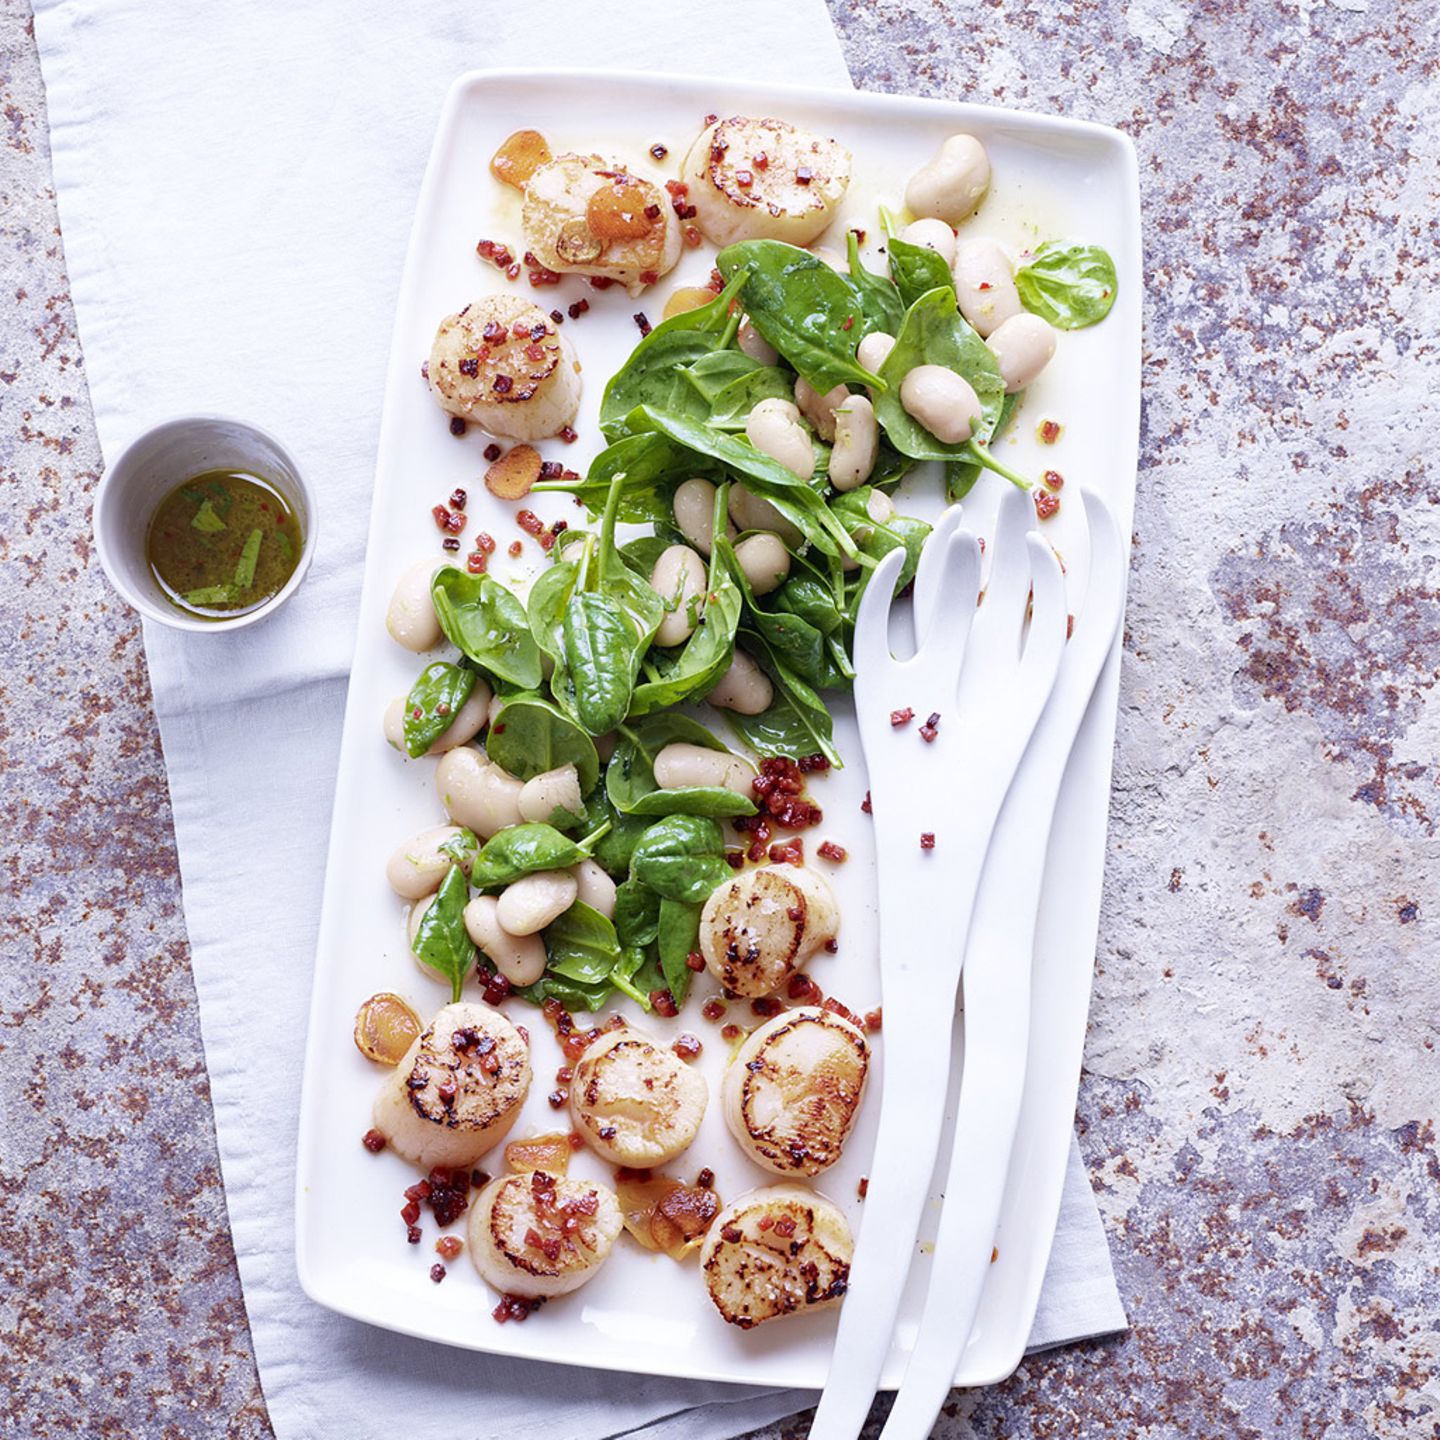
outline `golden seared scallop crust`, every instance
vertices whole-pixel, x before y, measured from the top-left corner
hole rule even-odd
[[[745,1329],[789,1315],[837,1305],[847,1291],[854,1244],[848,1224],[838,1206],[806,1187],[792,1184],[755,1189],[722,1210],[710,1227],[701,1250],[701,1269],[710,1298],[725,1321]]]
[[[541,264],[557,272],[607,277],[637,294],[673,268],[680,256],[682,241],[679,224],[668,195],[658,185],[619,162],[599,156],[568,153],[536,169],[527,182],[521,216],[526,246]]]
[[[851,154],[836,141],[797,128],[782,120],[732,117],[718,120],[701,133],[688,152],[681,175],[688,188],[686,200],[696,208],[696,221],[706,238],[720,246],[748,239],[773,238],[799,246],[809,245],[829,224],[849,185]]]
[[[446,413],[472,421],[493,435],[520,440],[535,440],[552,436],[575,419],[582,389],[573,349],[546,312],[519,295],[496,294],[482,297],[440,322],[426,367],[431,393]]]
[[[779,1014],[750,1035],[736,1053],[724,1076],[722,1098],[727,1126],[750,1160],[782,1176],[814,1176],[837,1162],[862,1103],[869,1072],[869,1046],[863,1033],[843,1018],[819,1007],[806,1007]]]
[[[471,1208],[468,1224],[469,1251],[480,1276],[502,1293],[530,1297],[548,1297],[568,1293],[591,1279],[608,1256],[624,1222],[616,1195],[605,1185],[562,1177],[543,1170],[500,1177],[486,1186]]]
[[[422,1168],[472,1165],[506,1135],[518,1116],[529,1089],[531,1074],[527,1045],[505,1015],[480,1003],[464,1002],[444,1006],[411,1045],[383,1084],[374,1106],[374,1123],[396,1152]]]
[[[570,1089],[570,1109],[577,1130],[596,1153],[615,1164],[641,1170],[661,1165],[683,1152],[693,1142],[705,1113],[709,1089],[703,1076],[673,1053],[629,1026],[605,1034],[590,1045],[575,1066]]]
[[[783,864],[751,870],[713,891],[702,910],[699,943],[709,971],[726,988],[742,998],[769,995],[793,975],[805,958],[837,935],[840,910],[824,878],[802,866]]]

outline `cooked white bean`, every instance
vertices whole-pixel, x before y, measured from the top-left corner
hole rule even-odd
[[[982,337],[987,337],[1005,321],[1023,311],[1014,279],[1011,264],[1003,249],[992,239],[971,239],[957,246],[953,270],[958,307],[965,318]]]
[[[737,330],[736,339],[738,347],[742,352],[762,365],[774,365],[778,359],[778,352],[761,336],[747,316],[743,319]]]
[[[1057,332],[1049,323],[1039,316],[1027,311],[1011,317],[993,330],[986,342],[995,357],[1008,394],[1016,393],[1027,387],[1045,367],[1053,356],[1057,341]]]
[[[900,238],[908,243],[931,249],[941,256],[948,268],[953,262],[956,250],[956,237],[954,229],[942,219],[924,218],[913,222],[902,231]]]
[[[830,483],[841,492],[854,489],[868,479],[874,467],[878,451],[878,425],[871,400],[862,395],[851,395],[835,412],[835,435],[828,473]]]
[[[496,693],[492,698],[488,708],[487,725],[492,726],[496,723],[506,702],[506,696]]]
[[[773,700],[773,686],[768,676],[748,654],[737,648],[734,652],[731,664],[717,683],[704,698],[712,705],[746,715],[758,715],[768,709]]]
[[[522,820],[532,822],[555,823],[553,818],[557,810],[565,813],[559,819],[564,820],[566,816],[579,817],[584,815],[584,806],[578,772],[575,766],[568,763],[535,776],[524,783],[518,797],[518,807]]]
[[[849,389],[843,384],[838,385],[822,395],[802,377],[797,377],[794,389],[795,402],[801,413],[812,425],[821,439],[828,443],[835,439],[835,410],[849,395]]]
[[[750,411],[746,421],[746,436],[756,449],[775,460],[802,480],[809,480],[814,468],[814,454],[809,434],[799,422],[799,411],[796,406],[782,399],[772,397],[761,401]]]
[[[470,938],[496,968],[513,985],[522,986],[532,984],[540,978],[546,968],[547,954],[543,942],[538,935],[515,936],[502,927],[497,914],[498,903],[495,897],[481,895],[471,900],[464,910],[464,923]]]
[[[896,344],[896,337],[882,331],[876,331],[867,335],[861,340],[857,349],[856,358],[862,367],[873,374],[877,373]]]
[[[677,526],[694,548],[702,555],[708,557],[712,548],[714,509],[716,486],[707,480],[699,477],[686,480],[677,487],[672,503]],[[733,539],[737,532],[727,517],[726,526],[727,538]]]
[[[975,424],[982,415],[982,408],[975,392],[968,382],[957,373],[939,365],[926,364],[915,367],[906,374],[901,385],[900,397],[903,409],[943,443],[956,445],[970,438]]]
[[[662,552],[654,564],[650,578],[651,586],[666,604],[667,612],[654,637],[655,643],[661,646],[675,646],[684,643],[694,632],[704,605],[706,586],[706,567],[700,555],[688,546],[672,545]]]
[[[788,575],[791,567],[790,553],[777,535],[767,530],[748,536],[735,547],[736,558],[752,589],[757,596],[768,594],[782,584]]]
[[[436,769],[435,781],[437,793],[449,816],[457,824],[466,826],[483,839],[488,839],[501,830],[521,822],[519,800],[523,783],[489,761],[473,746],[455,748],[442,756]]]
[[[755,495],[742,483],[734,482],[729,493],[729,515],[741,531],[768,531],[776,533],[789,545],[797,546],[803,542],[803,535],[771,502]]]
[[[385,740],[391,747],[404,754],[405,750],[404,731],[405,697],[395,697],[387,706],[382,719],[382,727]]]
[[[421,920],[436,898],[436,894],[430,894],[412,904],[407,915],[406,924],[407,937],[413,953],[413,947]],[[421,966],[429,973],[433,975],[434,971],[427,966]]]
[[[455,715],[449,726],[436,738],[424,753],[431,756],[442,754],[473,739],[487,723],[492,699],[490,686],[478,676],[470,694]],[[397,697],[386,709],[383,722],[385,737],[388,743],[403,754],[407,754],[404,737],[405,697]]]
[[[934,218],[953,226],[959,224],[974,212],[984,198],[991,180],[991,169],[984,146],[974,137],[967,134],[957,134],[946,138],[929,162],[912,177],[906,189],[906,205],[915,216]]]
[[[613,916],[616,902],[616,883],[604,869],[595,861],[586,858],[567,872],[577,881],[577,900],[609,918]]]
[[[386,623],[387,631],[395,641],[412,652],[421,653],[437,646],[442,638],[441,627],[432,602],[430,584],[437,562],[428,559],[417,562],[404,572],[397,583],[387,610]]]
[[[886,524],[894,518],[897,512],[892,498],[885,492],[875,489],[866,499],[866,511],[870,518],[878,524]]]
[[[757,773],[752,765],[741,757],[727,752],[684,742],[676,742],[662,748],[656,755],[653,766],[656,781],[661,789],[677,789],[695,787],[724,787],[749,797],[751,782]]]
[[[460,836],[461,830],[454,824],[427,829],[412,837],[393,852],[386,864],[386,879],[396,894],[412,901],[421,899],[437,890],[455,862],[453,857],[441,851],[440,846]]]
[[[500,925],[511,936],[535,935],[566,911],[575,901],[578,891],[577,880],[567,871],[551,871],[527,874],[506,887],[498,898],[496,915]]]

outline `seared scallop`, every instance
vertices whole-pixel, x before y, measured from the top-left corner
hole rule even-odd
[[[631,1027],[608,1032],[589,1046],[575,1066],[570,1089],[571,1112],[576,1129],[595,1151],[612,1163],[636,1169],[656,1168],[677,1156],[691,1144],[701,1124],[709,1096],[705,1078],[674,1054]]]
[[[386,1078],[374,1105],[374,1124],[396,1152],[421,1168],[470,1166],[491,1149],[511,1130],[528,1092],[531,1076],[527,1044],[504,1015],[480,1003],[462,1002],[443,1007]]]
[[[837,1162],[864,1096],[869,1066],[869,1047],[862,1031],[829,1010],[808,1007],[781,1013],[752,1033],[737,1050],[722,1081],[722,1097],[726,1123],[743,1151],[759,1166],[783,1176],[814,1176]]]
[[[802,1185],[786,1184],[753,1190],[722,1210],[710,1227],[701,1250],[701,1268],[711,1300],[727,1322],[746,1329],[786,1315],[826,1308],[838,1303],[847,1289],[854,1242],[844,1214],[831,1202]]]
[[[679,258],[682,242],[679,224],[668,195],[653,182],[631,172],[624,164],[595,155],[564,154],[536,169],[526,184],[522,218],[526,246],[543,265],[555,271],[605,277],[626,286],[633,296],[673,268]]]
[[[799,129],[781,120],[734,117],[717,121],[701,133],[686,156],[681,177],[688,187],[686,202],[696,207],[696,222],[704,235],[719,246],[750,239],[776,239],[805,247],[825,230],[845,195],[850,179],[850,153],[837,142]]]
[[[806,958],[837,935],[840,915],[838,906],[826,880],[802,866],[783,864],[754,869],[715,889],[705,903],[700,924],[700,946],[709,970],[726,989],[741,997],[752,998],[770,994],[794,974]]]
[[[607,1257],[624,1223],[616,1195],[604,1185],[561,1177],[543,1169],[500,1177],[487,1185],[471,1208],[468,1226],[469,1253],[479,1275],[501,1293],[535,1298],[552,1297],[573,1291],[594,1276]]]
[[[528,441],[551,437],[573,422],[580,402],[581,382],[573,349],[546,312],[518,295],[484,295],[439,324],[426,369],[431,390],[442,409],[499,437]]]

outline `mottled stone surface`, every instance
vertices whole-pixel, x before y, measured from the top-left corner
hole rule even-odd
[[[1440,1234],[1436,770],[1440,511],[1427,440],[1435,419],[1440,102],[1432,5],[1281,5],[857,3],[834,6],[858,84],[1033,107],[1124,125],[1140,149],[1148,263],[1144,432],[1107,890],[1080,1119],[1133,1333],[1034,1359],[997,1390],[958,1398],[937,1436],[1427,1440],[1440,1434]],[[24,4],[0,0],[0,835],[5,900],[0,922],[0,1432],[24,1437],[268,1435],[225,1224],[160,757],[136,623],[109,595],[88,544],[88,495],[99,465],[49,184],[43,96]]]

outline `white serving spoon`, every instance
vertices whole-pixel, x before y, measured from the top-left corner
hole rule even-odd
[[[884,1041],[881,1107],[864,1215],[827,1381],[810,1433],[813,1440],[854,1440],[864,1423],[889,1345],[940,1143],[950,1068],[952,1026],[963,953],[986,851],[1007,790],[1055,680],[1065,642],[1067,620],[1062,569],[1050,545],[1029,531],[1034,519],[1029,495],[1013,490],[1002,501],[988,584],[980,606],[980,542],[959,526],[959,508],[948,510],[925,545],[916,579],[917,651],[909,660],[893,658],[888,633],[893,590],[903,555],[893,550],[879,564],[862,598],[854,635],[855,701],[876,830]],[[909,723],[892,725],[892,711],[913,710]],[[932,714],[938,717],[932,742],[920,733]]]
[[[881,1440],[925,1440],[950,1390],[975,1321],[992,1255],[1024,1088],[1030,1020],[1032,952],[1049,833],[1068,758],[1124,610],[1125,556],[1116,522],[1096,493],[1082,490],[1091,546],[1088,589],[1052,692],[1006,798],[991,841],[964,958],[965,1056],[953,1142],[925,1303],[915,1345]]]

